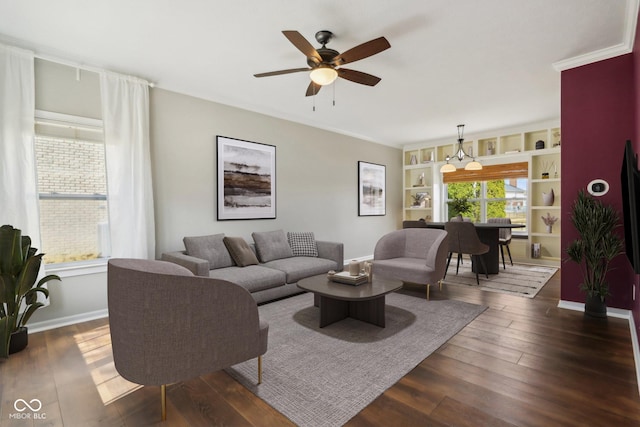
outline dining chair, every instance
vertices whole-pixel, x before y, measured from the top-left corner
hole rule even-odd
[[[510,261],[511,266],[513,266],[512,256],[511,255],[509,245],[511,243],[512,235],[511,228],[499,228],[499,244],[501,252],[503,265],[503,269],[506,269],[505,263],[504,250],[506,246]],[[490,223],[511,224],[511,218],[489,218],[486,222]]]
[[[455,251],[458,255],[458,263],[456,269],[456,276],[458,273],[459,263],[462,255],[467,254],[471,256],[473,262],[480,262],[485,272],[486,279],[488,277],[487,270],[483,255],[489,252],[489,246],[481,242],[478,236],[477,232],[473,223],[464,221],[450,221],[445,224],[445,229],[448,233],[449,239],[449,253],[447,261],[447,268],[445,271],[445,277],[450,264],[451,258]],[[476,269],[476,281],[479,286],[478,267]]]

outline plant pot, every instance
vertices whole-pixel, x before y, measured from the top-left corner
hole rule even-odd
[[[607,318],[607,309],[606,302],[601,299],[599,295],[590,296],[587,292],[585,304],[585,315],[592,317],[601,318]]]
[[[11,334],[9,346],[9,354],[13,354],[19,352],[23,350],[27,347],[28,343],[28,331],[27,327],[21,327],[16,331]]]

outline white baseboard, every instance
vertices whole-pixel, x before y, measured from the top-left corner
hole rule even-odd
[[[343,262],[343,266],[348,266],[350,262],[354,260],[360,262],[373,260],[373,255],[368,255],[366,256],[359,257],[348,259],[350,260],[344,260]]]
[[[71,325],[87,321],[104,318],[108,317],[108,310],[105,309],[79,314],[40,322],[30,323],[27,325],[30,333],[34,333]]]
[[[607,307],[607,315],[611,317],[620,318],[629,320],[629,325],[633,351],[637,382],[639,391],[640,393],[640,348],[633,315],[633,311]],[[560,300],[557,307],[561,308],[584,312],[584,303]]]

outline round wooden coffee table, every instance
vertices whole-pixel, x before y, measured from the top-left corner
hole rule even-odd
[[[371,282],[356,286],[334,282],[328,279],[326,274],[304,278],[298,282],[297,286],[301,289],[314,293],[320,309],[320,328],[324,327],[340,320],[350,317],[385,328],[385,295],[401,288],[403,284],[402,281],[383,278],[378,278],[374,275]]]

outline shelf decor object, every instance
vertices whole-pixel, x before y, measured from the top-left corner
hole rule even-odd
[[[544,206],[553,206],[555,197],[553,188],[551,188],[549,192],[545,193],[545,192],[542,193],[542,197]]]
[[[465,124],[457,125],[458,133],[458,148],[456,152],[453,157],[457,158],[461,162],[467,157],[471,158],[471,161],[465,165],[465,170],[482,170],[482,165],[478,162],[475,159],[472,155],[465,152],[463,145],[464,138],[463,137],[464,128]],[[441,167],[440,172],[443,173],[455,172],[456,170],[455,166],[454,166],[448,162],[451,158],[448,154],[446,157],[446,163]]]
[[[554,166],[556,164],[552,161],[542,161],[540,164],[542,173],[541,174],[541,178],[544,179],[549,179],[551,170]],[[557,173],[557,168],[556,171]]]
[[[558,218],[553,216],[549,213],[547,213],[546,217],[544,216],[541,217],[546,226],[547,231],[548,233],[552,233],[552,227],[555,222],[557,222]]]

